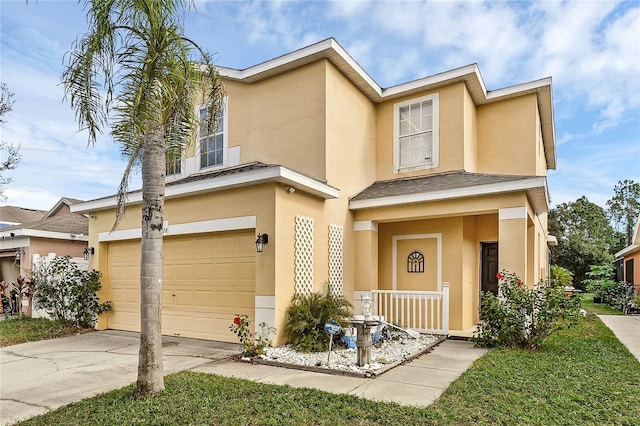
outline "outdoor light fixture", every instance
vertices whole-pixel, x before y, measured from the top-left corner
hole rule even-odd
[[[256,246],[256,250],[258,253],[262,253],[264,248],[264,245],[268,243],[268,234],[264,233],[266,234],[258,234],[257,238],[255,242]]]
[[[365,295],[361,297],[361,307],[363,316],[365,321],[369,319],[371,317],[372,309],[372,298],[367,295]]]
[[[24,254],[24,249],[22,248],[17,248],[15,252],[15,259],[18,263],[21,259],[21,255]]]
[[[89,260],[89,256],[95,254],[95,251],[94,247],[86,247],[83,253],[84,257],[84,260]]]

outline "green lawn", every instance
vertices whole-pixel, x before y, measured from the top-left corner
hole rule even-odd
[[[66,326],[62,320],[51,321],[43,318],[30,318],[26,317],[20,318],[8,318],[0,321],[0,347],[10,346],[22,343],[54,338],[92,331],[92,329],[82,329]]]
[[[183,372],[166,376],[166,391],[157,397],[139,401],[133,400],[131,386],[76,403],[26,421],[19,425],[147,425],[194,425],[213,424],[236,425],[330,425],[505,424],[560,424],[597,425],[604,424],[637,425],[640,421],[640,364],[597,317],[580,317],[578,325],[550,337],[537,351],[492,349],[450,386],[436,403],[425,409],[406,407],[390,403],[379,403],[345,395],[335,395],[320,391],[262,384],[199,373]]]
[[[608,305],[603,303],[593,303],[593,294],[587,293],[581,294],[581,304],[583,309],[594,314],[599,315],[625,315],[622,311],[615,309]]]

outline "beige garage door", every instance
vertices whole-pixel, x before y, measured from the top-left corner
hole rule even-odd
[[[254,323],[255,285],[255,237],[252,231],[235,232],[228,232],[179,237],[165,237],[164,243],[163,298],[163,334],[222,341],[237,342],[237,337],[228,330],[235,314],[246,314]],[[110,282],[113,310],[110,315],[109,328],[136,331],[140,330],[139,307],[139,268],[140,256],[139,241],[131,242],[110,242],[108,250],[109,265],[107,278]]]

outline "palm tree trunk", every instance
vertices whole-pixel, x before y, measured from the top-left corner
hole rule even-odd
[[[135,392],[136,399],[164,391],[164,381],[162,351],[162,279],[163,257],[163,214],[166,162],[163,130],[159,126],[154,128],[145,135],[143,142],[142,167],[143,196],[142,207],[141,269],[140,278],[141,300],[140,306],[141,326],[137,385]]]

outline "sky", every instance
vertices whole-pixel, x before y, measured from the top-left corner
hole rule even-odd
[[[548,184],[552,207],[584,197],[605,208],[617,182],[628,178],[640,183],[640,1],[498,2],[477,1],[344,1],[196,1],[196,9],[184,12],[184,34],[214,55],[215,64],[241,70],[333,36],[380,86],[388,87],[476,63],[489,91],[552,76],[558,168],[549,171]],[[14,94],[14,110],[2,118],[1,141],[20,145],[22,158],[18,168],[2,175],[14,179],[5,189],[2,205],[48,210],[62,197],[89,200],[115,194],[126,164],[107,129],[94,146],[88,146],[88,134],[79,131],[74,114],[60,84],[64,57],[77,37],[87,31],[87,20],[83,5],[74,0],[0,0],[0,79]],[[140,189],[140,173],[134,175],[129,188]]]

